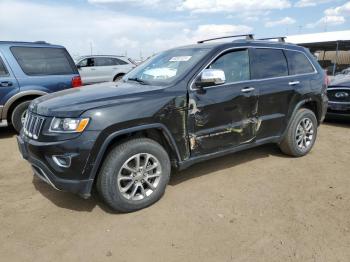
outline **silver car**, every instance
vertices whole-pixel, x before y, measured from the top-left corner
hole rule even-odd
[[[94,55],[92,56],[85,56],[78,59],[76,64],[82,79],[83,84],[90,84],[102,82],[114,81],[118,81],[127,73],[136,66],[131,59],[123,56],[116,56]]]

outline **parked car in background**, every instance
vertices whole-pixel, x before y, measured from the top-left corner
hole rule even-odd
[[[284,153],[296,157],[304,156],[312,149],[316,140],[318,128],[326,113],[328,99],[326,94],[327,84],[325,73],[309,51],[302,47],[291,44],[265,41],[254,41],[250,35],[247,40],[239,40],[227,43],[204,43],[167,50],[151,58],[124,76],[118,85],[105,83],[84,88],[42,97],[32,102],[23,130],[17,138],[22,156],[30,162],[36,175],[58,190],[65,190],[88,198],[95,184],[102,198],[112,209],[124,212],[135,211],[153,204],[162,196],[168,183],[172,167],[182,169],[198,162],[268,143],[277,143]],[[43,123],[39,129],[32,128],[39,123]]]
[[[85,56],[78,59],[76,64],[84,84],[90,84],[103,82],[118,81],[127,73],[137,65],[129,58],[122,56],[92,55],[94,56]]]
[[[328,88],[327,92],[329,100],[328,110],[327,117],[350,117],[350,78],[349,69],[344,69],[344,73],[336,75],[335,77],[331,82]]]
[[[63,46],[54,45],[43,42],[22,42],[0,41],[0,121],[7,120],[8,124],[12,124],[17,132],[21,130],[23,122],[25,118],[28,106],[33,99],[46,94],[71,88],[81,86],[81,79],[73,60],[67,51]]]

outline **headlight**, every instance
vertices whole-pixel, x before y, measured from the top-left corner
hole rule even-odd
[[[89,122],[89,118],[54,118],[51,123],[49,131],[51,132],[62,133],[80,133],[84,131]]]

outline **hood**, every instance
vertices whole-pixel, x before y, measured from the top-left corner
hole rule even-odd
[[[98,84],[80,87],[81,88],[73,88],[39,97],[32,102],[29,108],[31,112],[44,116],[67,117],[78,117],[84,112],[91,109],[100,107],[109,106],[141,100],[145,98],[144,95],[150,92],[163,89],[165,88],[160,86],[142,85],[137,83],[111,82]]]
[[[332,79],[330,84],[329,87],[335,86],[350,87],[350,75],[338,75],[336,76]]]

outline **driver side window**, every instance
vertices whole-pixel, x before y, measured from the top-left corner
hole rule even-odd
[[[224,71],[226,79],[226,83],[231,83],[243,81],[250,80],[249,54],[247,50],[241,50],[237,51],[233,51],[226,53],[222,55],[213,62],[208,68],[211,69],[219,69]]]
[[[94,65],[94,59],[92,58],[89,58],[85,59],[81,61],[80,61],[78,65],[81,67],[93,67]]]

